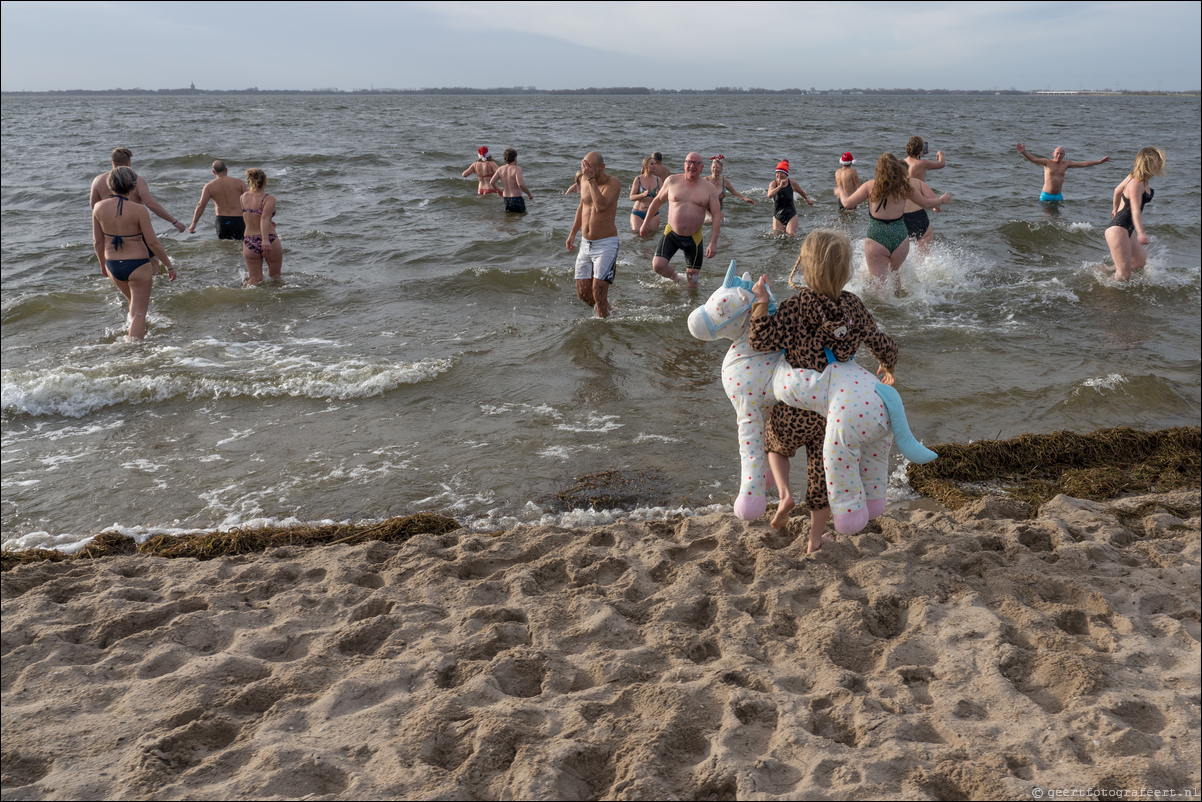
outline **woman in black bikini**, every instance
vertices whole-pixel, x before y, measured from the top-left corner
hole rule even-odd
[[[157,256],[167,268],[169,279],[174,281],[176,274],[171,262],[152,227],[147,206],[128,200],[128,195],[136,188],[138,177],[129,166],[121,166],[111,171],[105,183],[114,196],[98,202],[93,208],[93,239],[95,252],[105,273],[129,302],[129,337],[136,340],[144,338],[146,330],[146,319],[155,270],[150,255]]]
[[[262,169],[253,168],[246,171],[246,180],[250,190],[241,196],[241,204],[246,231],[243,241],[243,254],[248,272],[247,286],[256,285],[263,280],[263,263],[267,262],[269,278],[280,279],[282,264],[282,244],[275,233],[276,227],[273,219],[277,200],[265,191],[267,179]]]
[[[646,215],[646,211],[656,196],[662,184],[661,179],[652,170],[656,163],[653,157],[647,157],[642,160],[642,171],[632,184],[629,197],[634,203],[630,219],[631,230],[637,233],[642,226]],[[658,211],[650,222],[650,229],[654,231],[658,229],[660,222],[660,216]]]
[[[1139,151],[1134,161],[1133,171],[1114,189],[1112,204],[1112,218],[1104,234],[1115,265],[1115,277],[1119,282],[1128,280],[1132,271],[1141,269],[1146,265],[1147,255],[1144,246],[1150,242],[1143,225],[1142,210],[1145,204],[1151,201],[1154,193],[1148,185],[1151,178],[1162,175],[1165,167],[1165,152],[1158,148],[1147,147]]]

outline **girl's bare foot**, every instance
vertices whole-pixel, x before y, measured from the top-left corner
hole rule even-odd
[[[775,529],[783,529],[787,524],[789,520],[790,512],[796,504],[790,496],[781,500],[777,510],[770,523],[770,526]]]
[[[811,554],[819,550],[825,543],[834,542],[836,538],[830,534],[822,533],[816,542],[813,537],[810,538],[806,553]]]

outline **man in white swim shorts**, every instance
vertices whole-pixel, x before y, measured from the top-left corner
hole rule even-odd
[[[580,201],[572,228],[566,242],[567,250],[574,250],[577,231],[582,233],[582,244],[576,263],[576,288],[578,298],[595,309],[596,317],[607,318],[613,309],[608,302],[608,290],[614,279],[619,244],[615,219],[622,184],[618,178],[607,174],[601,154],[595,151],[587,154],[581,162]]]

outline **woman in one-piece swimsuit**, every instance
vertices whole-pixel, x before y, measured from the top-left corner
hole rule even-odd
[[[1142,216],[1143,207],[1152,200],[1154,193],[1149,184],[1151,178],[1162,175],[1165,167],[1165,154],[1161,149],[1148,147],[1140,150],[1135,159],[1132,172],[1115,188],[1112,204],[1112,217],[1105,234],[1115,267],[1115,278],[1120,281],[1128,280],[1132,271],[1141,269],[1146,265],[1147,255],[1144,247],[1150,241],[1144,228]]]
[[[137,187],[137,175],[129,166],[122,166],[112,170],[106,182],[113,196],[96,203],[93,209],[93,238],[94,250],[108,277],[129,302],[129,335],[131,339],[140,339],[145,336],[147,315],[155,268],[151,260],[152,254],[158,257],[166,267],[171,281],[176,277],[170,260],[153,230],[147,208],[143,205],[129,200],[128,195]]]
[[[774,179],[769,185],[767,197],[774,201],[773,232],[778,233],[782,232],[790,236],[794,235],[797,231],[799,220],[794,201],[795,193],[801,197],[809,206],[813,207],[813,202],[796,181],[791,179],[788,172],[789,164],[787,160],[783,160],[776,166]]]
[[[878,159],[874,177],[863,184],[854,192],[841,200],[845,207],[852,207],[868,199],[870,215],[864,252],[870,275],[875,282],[883,283],[891,273],[899,270],[909,252],[908,236],[903,217],[906,201],[913,203],[926,210],[953,200],[950,192],[938,197],[927,197],[910,183],[906,165],[898,160],[890,153],[885,153]]]
[[[276,199],[265,191],[267,179],[263,170],[253,168],[246,171],[246,181],[251,190],[241,196],[241,204],[246,231],[243,241],[243,254],[248,273],[247,286],[256,285],[263,280],[263,263],[267,262],[269,278],[279,279],[281,275],[283,250],[282,244],[275,233],[274,219]]]
[[[631,230],[637,233],[641,228],[646,217],[646,212],[662,186],[660,178],[654,174],[652,169],[655,164],[653,157],[645,157],[642,161],[642,171],[632,184],[629,197],[634,203],[630,219]],[[656,215],[650,220],[650,230],[657,230],[660,224],[660,214],[657,210]]]

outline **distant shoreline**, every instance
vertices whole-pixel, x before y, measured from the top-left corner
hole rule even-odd
[[[777,90],[722,87],[705,90],[683,89],[654,89],[643,87],[620,87],[547,90],[530,87],[488,88],[454,87],[411,89],[380,88],[343,90],[335,88],[325,88],[305,90],[267,89],[253,88],[234,90],[197,89],[193,87],[180,89],[139,89],[6,91],[0,92],[3,97],[58,96],[155,96],[334,95],[579,95],[752,95],[831,96],[863,95],[964,96],[1174,96],[1196,97],[1202,94],[1202,89],[1184,91],[1114,90],[1058,90],[976,89],[972,90],[918,89],[863,89],[817,90],[789,89]]]

